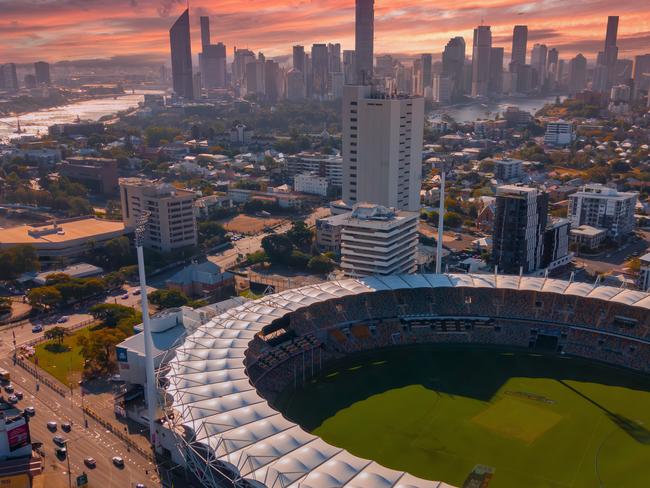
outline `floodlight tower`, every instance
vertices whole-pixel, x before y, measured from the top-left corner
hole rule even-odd
[[[440,194],[438,228],[438,233],[436,253],[436,274],[441,274],[442,269],[443,235],[444,228],[445,198],[445,186],[446,172],[445,163],[441,161],[440,180]]]
[[[157,392],[153,354],[153,345],[148,307],[147,289],[144,264],[143,245],[149,218],[151,213],[147,211],[143,211],[140,215],[137,221],[135,231],[135,238],[141,294],[141,305],[145,351],[146,381],[146,397],[149,421],[150,441],[155,447],[155,422],[156,414]]]

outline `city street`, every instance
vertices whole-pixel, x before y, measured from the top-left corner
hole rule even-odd
[[[61,313],[55,316],[56,318],[48,322],[44,322],[38,319],[26,322],[15,327],[3,327],[0,331],[0,355],[5,355],[13,351],[14,347],[13,341],[15,333],[16,348],[36,338],[43,336],[46,330],[55,326],[60,326],[67,329],[76,327],[81,323],[92,321],[92,315],[80,311],[76,313],[68,315]],[[139,286],[132,286],[124,285],[124,291],[119,294],[107,296],[103,301],[105,303],[115,303],[133,308],[140,309],[140,302],[141,296],[132,294],[136,289],[139,290]],[[41,332],[35,333],[31,331],[34,323],[41,323],[45,329]],[[59,323],[55,320],[65,315],[68,318],[66,322]],[[148,286],[148,293],[155,289]],[[125,299],[123,297],[128,293],[129,297]]]
[[[44,461],[46,481],[44,485],[51,488],[68,486],[68,461],[58,459],[55,454],[55,445],[52,440],[53,435],[59,435],[68,440],[68,452],[73,486],[76,486],[76,477],[84,471],[88,474],[89,486],[108,488],[113,487],[126,488],[141,483],[147,486],[159,486],[156,475],[155,466],[133,450],[128,450],[124,443],[92,419],[88,418],[88,429],[84,429],[84,418],[78,394],[73,399],[63,398],[43,384],[36,392],[36,381],[30,374],[18,367],[14,367],[8,358],[0,360],[0,366],[11,372],[13,386],[24,393],[24,399],[19,402],[17,408],[22,409],[28,406],[34,406],[37,414],[29,420],[32,442],[42,442],[45,455]],[[121,456],[126,464],[123,469],[115,467],[111,462],[112,456]],[[94,470],[84,466],[83,459],[90,456],[97,461],[97,466]],[[55,433],[50,432],[45,425],[50,421],[56,421],[59,427]],[[71,433],[64,433],[60,427],[62,422],[69,422],[73,425]]]

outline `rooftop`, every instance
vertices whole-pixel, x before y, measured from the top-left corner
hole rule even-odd
[[[0,245],[33,244],[62,243],[77,239],[87,239],[96,238],[108,234],[119,234],[125,232],[125,224],[120,221],[101,220],[93,217],[87,217],[42,225],[26,225],[0,229]]]

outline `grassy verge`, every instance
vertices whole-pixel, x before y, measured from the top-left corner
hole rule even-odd
[[[47,341],[36,346],[36,355],[29,360],[35,363],[38,359],[38,366],[53,376],[66,386],[71,385],[76,388],[77,383],[81,378],[84,364],[84,360],[80,352],[81,348],[77,344],[78,337],[89,334],[92,327],[80,329],[65,337],[62,343],[55,341]]]

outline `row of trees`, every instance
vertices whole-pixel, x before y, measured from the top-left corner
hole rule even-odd
[[[97,295],[104,293],[108,290],[120,287],[125,282],[125,275],[119,271],[106,274],[102,277],[82,278],[73,278],[66,274],[62,273],[57,273],[47,276],[45,286],[32,288],[27,294],[27,299],[30,305],[36,309],[45,311],[52,310],[63,307],[72,303],[85,300]]]
[[[39,268],[38,256],[34,247],[29,245],[17,245],[0,250],[0,280],[12,280],[17,278],[25,272],[37,271]]]

